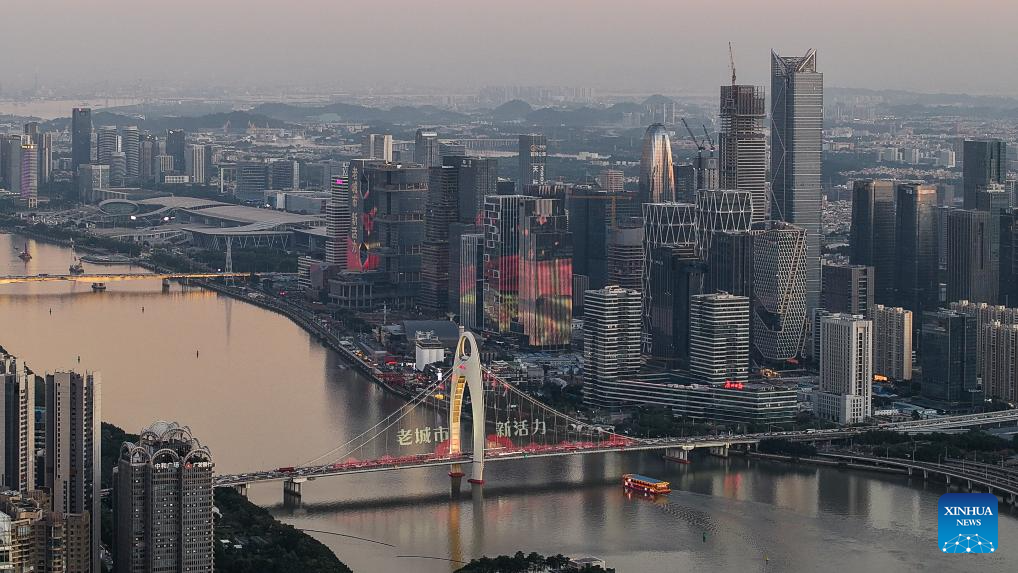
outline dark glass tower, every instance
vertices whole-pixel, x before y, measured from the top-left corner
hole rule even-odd
[[[850,259],[853,264],[871,266],[874,270],[874,301],[878,304],[890,305],[894,303],[896,216],[895,185],[894,181],[878,180],[855,181],[853,191],[851,233],[850,240]]]
[[[73,108],[72,113],[72,171],[76,176],[79,165],[89,164],[91,161],[91,135],[92,129],[91,108]]]
[[[185,132],[181,129],[173,129],[167,131],[166,146],[166,154],[174,158],[174,172],[183,173],[185,169]]]
[[[938,246],[936,206],[937,202],[936,187],[911,183],[897,185],[895,275],[896,304],[919,315],[925,310],[935,309],[939,303],[939,288],[937,280],[938,262]]]
[[[967,400],[970,391],[975,390],[977,383],[977,321],[975,316],[947,309],[941,309],[931,312],[924,312],[921,330],[921,351],[922,377],[921,392],[923,397],[935,400],[958,403]]]
[[[818,305],[820,286],[820,253],[822,186],[821,182],[822,158],[823,90],[823,74],[817,71],[815,50],[811,49],[802,57],[782,57],[772,52],[771,115],[772,120],[771,139],[772,199],[771,217],[796,225],[806,231],[806,296],[807,314]]]
[[[965,140],[963,146],[963,175],[964,209],[976,209],[978,203],[977,192],[992,183],[1004,184],[1006,179],[1007,163],[1006,143],[999,140]]]

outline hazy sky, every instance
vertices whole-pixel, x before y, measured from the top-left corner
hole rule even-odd
[[[287,82],[352,86],[391,85],[469,87],[497,84],[592,86],[601,90],[688,91],[710,93],[728,79],[727,41],[733,41],[740,81],[767,83],[769,49],[793,55],[815,46],[827,85],[953,92],[1018,94],[1018,0],[696,0],[417,0],[173,0],[165,3],[142,0],[43,0],[27,2],[5,1],[0,7],[5,49],[0,61],[0,79],[6,87],[30,86],[36,73],[44,86],[67,80],[107,79],[112,84],[157,83],[262,85]]]

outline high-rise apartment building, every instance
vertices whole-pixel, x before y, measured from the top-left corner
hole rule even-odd
[[[110,166],[112,154],[121,151],[121,139],[116,126],[101,126],[96,131],[96,159],[97,163]]]
[[[641,355],[641,328],[642,321],[641,296],[640,292],[615,286],[609,286],[602,289],[586,291],[584,299],[584,403],[591,407],[608,408],[619,407],[626,399],[622,381],[639,373],[642,362]]]
[[[819,305],[822,184],[823,74],[817,71],[816,52],[811,48],[803,57],[783,57],[771,52],[771,151],[772,197],[771,218],[782,220],[802,228],[806,234],[806,263],[805,286],[807,311]]]
[[[393,143],[391,134],[365,134],[362,146],[362,157],[366,159],[372,159],[387,162],[393,162]]]
[[[734,84],[721,86],[720,101],[719,166],[720,187],[724,189],[735,189],[749,193],[751,197],[753,222],[766,220],[769,207],[767,188],[766,98],[764,87]]]
[[[831,313],[838,313],[869,316],[870,309],[874,307],[874,294],[875,273],[873,267],[862,265],[837,263],[825,261],[822,267],[822,280],[821,303],[820,307]]]
[[[83,542],[88,550],[74,552],[88,557],[74,566],[69,542],[68,571],[100,571],[100,498],[101,386],[99,373],[81,374],[74,372],[58,372],[45,375],[46,434],[44,482],[52,497],[52,508],[56,513],[80,515],[83,522],[89,526],[81,529],[89,532],[89,538]]]
[[[137,181],[141,175],[140,152],[140,134],[137,126],[127,126],[122,129],[121,134],[121,149],[125,153],[126,163],[126,178],[130,181]]]
[[[850,260],[853,264],[871,266],[874,270],[874,302],[885,305],[892,304],[895,300],[896,215],[895,182],[886,180],[861,180],[855,182],[853,187],[852,214],[850,242]]]
[[[998,295],[1000,303],[1006,306],[1018,307],[1018,209],[1010,209],[999,214],[999,288]]]
[[[568,230],[567,218],[561,200],[536,198],[521,203],[519,248],[520,252],[519,281],[519,321],[525,344],[530,348],[555,349],[569,347],[571,335],[572,307],[572,237]]]
[[[920,363],[922,368],[921,393],[924,398],[955,404],[970,404],[980,397],[976,396],[977,378],[977,321],[975,316],[952,310],[940,309],[924,312],[920,344]]]
[[[989,345],[985,336],[987,326],[997,323],[1007,326],[1008,325],[1018,324],[1018,308],[972,302],[967,300],[950,302],[950,309],[974,318],[976,334],[976,377],[986,377],[985,368],[989,354]]]
[[[985,347],[984,364],[982,370],[982,387],[987,398],[994,398],[1005,402],[1014,403],[1018,398],[1018,325],[994,322],[982,327],[982,337],[985,341]]]
[[[348,253],[354,252],[351,242],[351,228],[353,224],[351,217],[351,201],[349,184],[345,174],[338,174],[330,178],[330,197],[326,209],[326,226],[328,236],[325,247],[325,262],[331,265],[339,265],[341,269],[345,269]]]
[[[912,323],[913,313],[900,307],[887,307],[878,304],[874,306],[870,314],[873,324],[873,368],[874,374],[882,375],[894,380],[912,381],[912,341],[914,329]]]
[[[753,225],[753,304],[751,332],[753,351],[760,359],[773,362],[789,360],[799,355],[803,347],[807,314],[805,290],[806,284],[807,249],[805,229],[779,221],[768,221]]]
[[[414,162],[428,168],[435,167],[441,165],[441,161],[438,135],[436,131],[432,130],[418,129],[415,137],[414,158]]]
[[[92,135],[91,108],[73,108],[72,113],[71,135],[72,137],[72,162],[71,167],[73,173],[78,174],[78,166],[91,163]]]
[[[912,311],[915,316],[922,316],[923,311],[937,308],[939,301],[939,290],[937,275],[939,266],[936,205],[937,201],[935,186],[910,183],[898,184],[896,192],[895,283],[897,305]]]
[[[3,456],[0,460],[0,482],[7,490],[26,491],[35,489],[36,472],[35,421],[35,385],[36,377],[30,369],[16,358],[0,348],[0,380],[3,384],[3,405],[1,410],[3,434]]]
[[[872,415],[873,343],[872,322],[859,315],[832,314],[820,319],[821,341],[819,391],[817,397],[817,415],[822,418],[844,424],[860,423]]]
[[[546,181],[547,143],[547,137],[543,135],[532,134],[528,135],[519,135],[518,145],[519,149],[517,189],[522,191],[526,185],[543,185]]]
[[[213,485],[214,463],[209,449],[194,438],[188,427],[160,421],[143,430],[137,443],[125,443],[113,471],[114,523],[114,564],[116,573],[153,573],[165,571],[212,573],[214,564],[213,507]]]
[[[656,123],[649,126],[644,134],[640,167],[640,187],[641,203],[658,203],[675,201],[675,186],[673,162],[669,135],[667,130],[663,124]]]
[[[978,205],[977,193],[980,188],[985,188],[992,183],[1002,184],[1006,183],[1007,167],[1007,146],[1004,141],[992,139],[986,140],[965,140],[963,150],[963,196],[965,209],[976,209]]]
[[[690,372],[697,380],[713,384],[747,382],[749,371],[749,340],[750,306],[749,298],[725,293],[691,295],[689,320]]]

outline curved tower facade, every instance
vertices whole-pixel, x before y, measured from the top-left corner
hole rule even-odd
[[[675,188],[673,165],[669,135],[664,125],[656,123],[649,126],[646,131],[643,142],[640,171],[640,183],[641,201],[645,203],[657,203],[673,201]]]

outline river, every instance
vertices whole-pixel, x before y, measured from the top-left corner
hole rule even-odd
[[[976,556],[943,555],[937,551],[937,501],[945,487],[895,476],[732,458],[695,457],[691,465],[669,464],[650,452],[566,457],[490,464],[482,492],[465,484],[461,495],[451,495],[446,469],[433,468],[327,478],[304,484],[301,507],[284,507],[279,484],[251,487],[250,498],[297,527],[361,537],[388,545],[319,533],[314,534],[357,572],[447,572],[460,560],[521,550],[602,557],[621,573],[652,571],[1013,571],[1017,567],[1018,523],[1009,509],[1000,518],[1000,553]],[[157,280],[110,282],[107,292],[96,293],[86,284],[63,283],[0,285],[0,344],[39,371],[75,368],[102,372],[102,418],[135,433],[156,419],[179,420],[212,449],[219,473],[234,473],[296,464],[311,459],[360,433],[404,404],[344,365],[340,358],[281,315],[207,291],[175,285],[165,293]],[[65,274],[73,256],[68,249],[0,234],[0,274]],[[675,491],[667,500],[628,499],[619,485],[620,474],[634,471],[670,480]],[[26,264],[16,256],[26,242],[34,258]],[[89,273],[113,269],[85,263]],[[427,423],[434,413],[421,413],[418,422]]]

